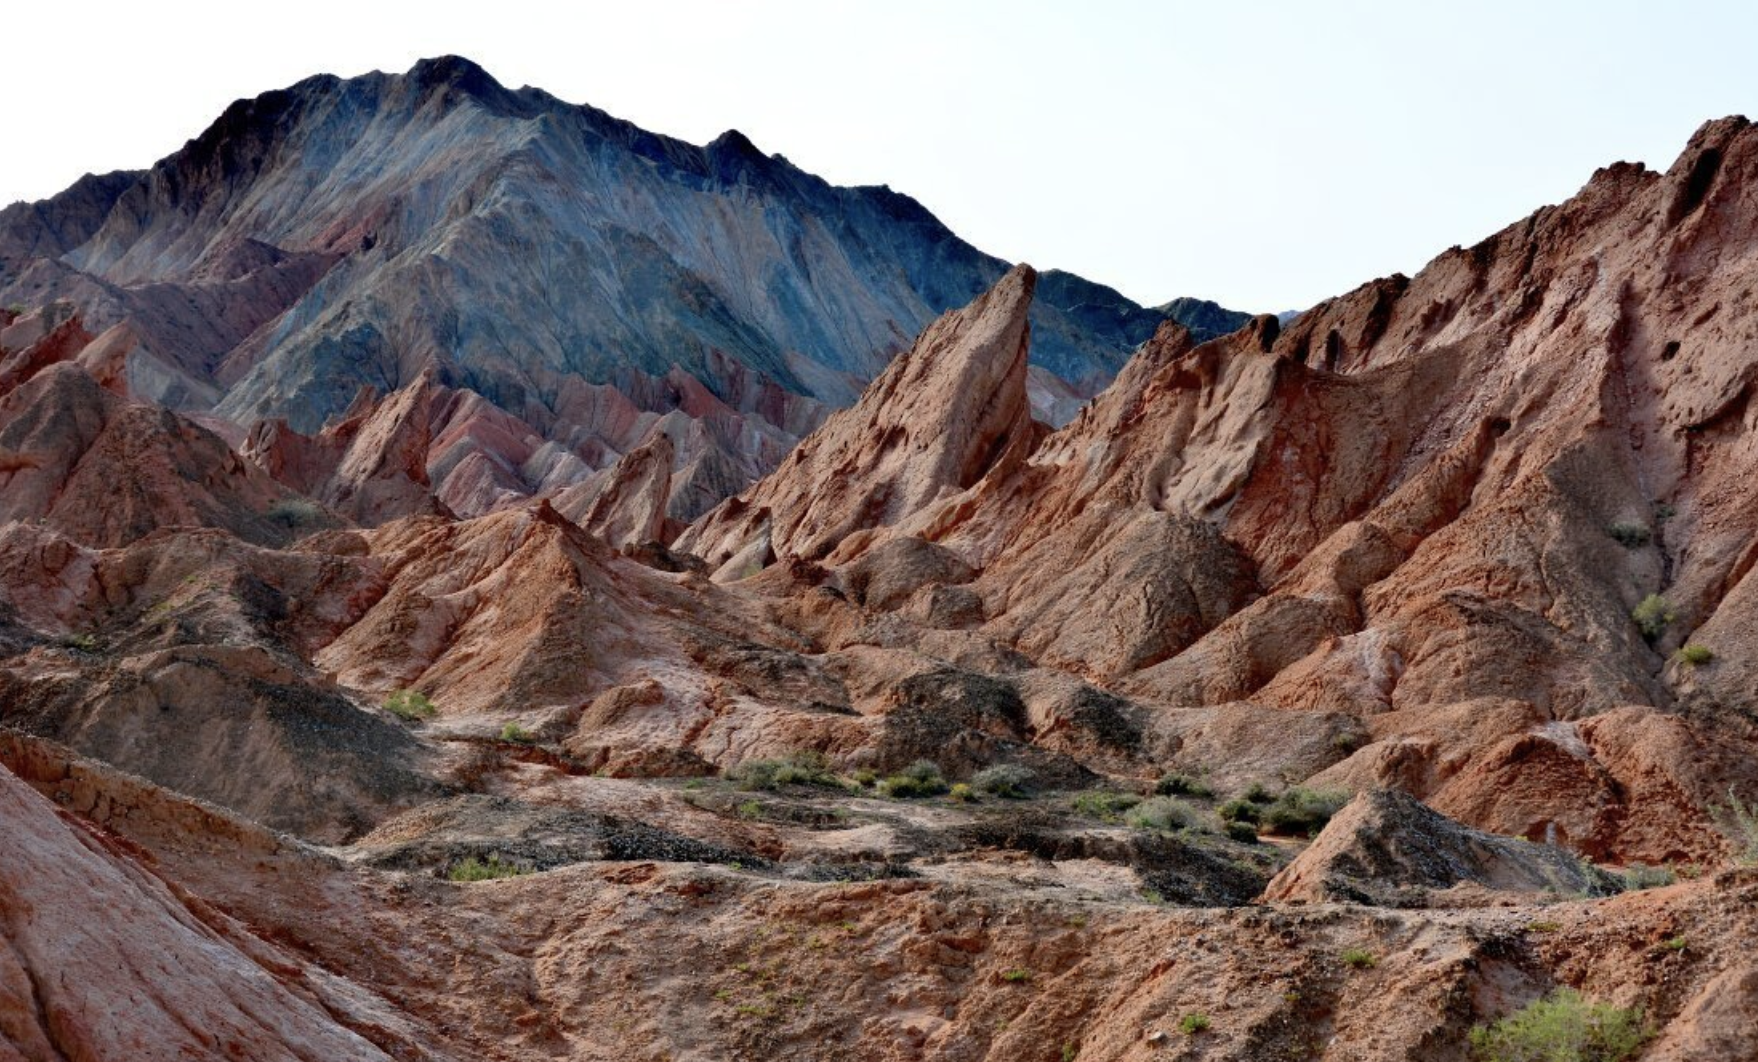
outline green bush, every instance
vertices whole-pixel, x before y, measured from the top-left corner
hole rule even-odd
[[[728,777],[741,787],[750,790],[773,790],[786,786],[798,785],[828,787],[839,787],[840,783],[830,768],[828,761],[822,754],[814,751],[795,752],[783,758],[746,761],[729,772]]]
[[[64,648],[72,649],[87,653],[97,652],[101,646],[100,640],[96,635],[89,633],[72,633],[61,638],[60,643]]]
[[[472,882],[520,876],[530,872],[527,868],[508,862],[503,862],[496,856],[491,855],[485,860],[478,860],[474,855],[452,865],[447,875],[450,880],[456,882]]]
[[[423,694],[414,690],[402,689],[394,692],[385,700],[383,707],[399,717],[408,720],[428,719],[437,713],[437,707]]]
[[[955,801],[968,803],[977,801],[977,796],[971,785],[963,782],[952,785],[948,794],[949,798]]]
[[[517,722],[507,722],[498,735],[501,741],[523,744],[530,744],[536,741],[535,735]]]
[[[1161,796],[1187,796],[1199,798],[1211,798],[1214,794],[1212,788],[1198,778],[1190,775],[1175,772],[1164,775],[1156,784],[1154,794]]]
[[[1361,970],[1371,969],[1377,966],[1377,958],[1370,952],[1364,949],[1356,948],[1351,948],[1343,951],[1340,955],[1340,960],[1352,969]]]
[[[1242,799],[1248,802],[1261,805],[1273,802],[1274,796],[1262,781],[1252,783],[1241,795]]]
[[[1666,867],[1652,867],[1637,863],[1627,868],[1621,876],[1624,887],[1627,891],[1636,891],[1666,886],[1676,883],[1677,877],[1674,871]]]
[[[1070,801],[1072,809],[1080,814],[1110,822],[1118,821],[1121,814],[1141,803],[1142,798],[1134,794],[1103,790],[1092,790],[1076,794]]]
[[[1632,617],[1644,638],[1651,642],[1657,640],[1677,617],[1669,602],[1659,594],[1651,593],[1644,598],[1632,612]]]
[[[1244,821],[1230,821],[1225,824],[1224,831],[1226,837],[1231,840],[1242,843],[1255,844],[1258,840],[1257,828],[1252,822]]]
[[[979,791],[1006,798],[1024,798],[1034,776],[1032,771],[1022,766],[1011,764],[1000,764],[985,768],[972,776],[970,786]]]
[[[1687,664],[1694,666],[1704,666],[1714,659],[1714,652],[1705,645],[1694,643],[1683,646],[1677,654],[1681,660]]]
[[[1473,1059],[1477,1062],[1623,1062],[1634,1057],[1651,1035],[1639,1009],[1620,1009],[1604,1003],[1589,1003],[1577,991],[1565,987],[1486,1027],[1472,1028],[1469,1037]]]
[[[1261,821],[1262,810],[1259,804],[1240,798],[1235,798],[1224,802],[1217,806],[1216,813],[1225,822],[1255,824]]]
[[[1296,787],[1285,791],[1263,810],[1261,822],[1264,831],[1273,835],[1294,836],[1310,836],[1317,833],[1347,801],[1347,795],[1339,792],[1322,792]]]
[[[1169,831],[1198,825],[1200,818],[1199,813],[1187,803],[1170,797],[1154,797],[1137,804],[1126,813],[1125,820],[1129,825],[1138,829]]]
[[[1628,549],[1635,549],[1647,546],[1653,537],[1650,531],[1645,525],[1628,522],[1621,522],[1611,525],[1607,530],[1608,535]]]
[[[937,764],[926,760],[918,760],[907,767],[901,772],[887,778],[878,785],[884,795],[896,798],[911,798],[935,796],[946,793],[949,787]]]
[[[1014,968],[1001,973],[1001,980],[1007,983],[1015,984],[1028,982],[1033,978],[1030,970],[1022,968]]]
[[[1179,1028],[1186,1035],[1192,1036],[1210,1029],[1212,1023],[1210,1018],[1203,1012],[1191,1012],[1182,1016],[1179,1022]]]

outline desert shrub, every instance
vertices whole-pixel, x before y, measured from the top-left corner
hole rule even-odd
[[[452,865],[447,875],[448,879],[455,882],[472,882],[519,876],[529,873],[528,869],[513,863],[501,861],[497,856],[490,855],[486,860],[478,860],[474,855]]]
[[[1032,971],[1022,968],[1014,968],[1001,973],[1001,980],[1007,983],[1015,984],[1029,982],[1032,978]]]
[[[536,736],[517,722],[509,722],[504,725],[499,734],[500,740],[513,743],[528,744],[535,742]]]
[[[1214,794],[1212,788],[1198,778],[1190,775],[1174,772],[1160,778],[1155,787],[1155,794],[1161,796],[1187,796],[1199,798],[1211,798]]]
[[[1666,886],[1676,883],[1677,876],[1669,867],[1652,867],[1637,863],[1627,868],[1621,876],[1624,887],[1629,892]]]
[[[1076,794],[1070,801],[1072,809],[1077,813],[1109,822],[1117,821],[1122,814],[1140,803],[1142,798],[1134,794],[1103,790],[1092,790]]]
[[[1216,807],[1216,813],[1224,822],[1235,823],[1257,824],[1263,818],[1261,805],[1242,798],[1235,798],[1224,802]]]
[[[986,768],[973,775],[970,784],[974,789],[1000,797],[1023,798],[1034,776],[1028,768],[1013,764],[998,764]]]
[[[1244,800],[1253,804],[1268,804],[1274,801],[1274,796],[1262,781],[1251,783],[1239,797]]]
[[[1209,1029],[1212,1024],[1211,1019],[1204,1012],[1191,1012],[1182,1016],[1179,1022],[1179,1029],[1186,1035],[1195,1035]]]
[[[1678,653],[1679,659],[1692,666],[1702,666],[1714,660],[1714,652],[1708,647],[1702,644],[1693,643],[1683,646]]]
[[[290,529],[298,529],[315,525],[322,521],[322,509],[311,501],[303,499],[281,499],[271,504],[265,512],[267,518]]]
[[[947,792],[949,787],[937,764],[926,760],[920,760],[911,764],[902,771],[885,779],[878,788],[886,795],[897,798],[907,798],[936,796]]]
[[[59,640],[62,647],[88,653],[97,652],[101,645],[100,639],[96,635],[89,633],[75,633],[64,636]]]
[[[1639,1009],[1620,1009],[1609,1004],[1588,1002],[1575,990],[1564,987],[1489,1026],[1473,1027],[1469,1036],[1472,1058],[1478,1062],[1623,1062],[1634,1057],[1651,1034]]]
[[[1230,821],[1225,824],[1224,831],[1226,838],[1241,843],[1254,844],[1258,841],[1257,827],[1250,821]]]
[[[1739,863],[1750,864],[1758,863],[1758,806],[1741,800],[1730,786],[1728,793],[1729,803],[1726,807],[1715,809],[1715,817],[1737,848],[1736,859]]]
[[[975,802],[977,798],[976,793],[970,784],[960,782],[952,785],[948,794],[950,799],[960,802]]]
[[[1628,522],[1619,522],[1611,525],[1607,530],[1608,535],[1629,550],[1648,546],[1652,536],[1650,530],[1644,525]]]
[[[385,701],[382,707],[399,717],[408,720],[428,719],[437,713],[437,707],[423,694],[418,691],[407,689],[394,691]]]
[[[1264,831],[1274,835],[1295,836],[1316,834],[1347,801],[1347,795],[1339,792],[1324,792],[1295,787],[1285,791],[1263,810],[1261,821]]]
[[[1659,594],[1651,593],[1646,596],[1632,612],[1632,617],[1644,638],[1651,642],[1659,638],[1677,617],[1669,602]]]
[[[1169,831],[1194,826],[1201,820],[1198,812],[1187,803],[1170,797],[1154,797],[1137,804],[1126,813],[1125,820],[1130,826],[1140,829]]]
[[[782,758],[745,761],[729,772],[728,777],[741,787],[750,790],[772,790],[791,785],[838,787],[839,783],[823,754],[812,751],[794,753]]]
[[[851,777],[853,782],[862,787],[871,787],[879,780],[876,772],[870,769],[863,768],[855,771]]]
[[[1364,949],[1356,948],[1351,948],[1343,951],[1339,956],[1342,963],[1353,969],[1362,970],[1374,968],[1377,964],[1377,958],[1370,952]]]
[[[752,800],[740,803],[735,808],[735,814],[741,819],[749,821],[759,821],[765,816],[763,806],[759,801]]]

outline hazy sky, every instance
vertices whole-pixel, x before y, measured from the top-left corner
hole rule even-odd
[[[1149,304],[1189,293],[1250,310],[1294,309],[1392,271],[1412,272],[1450,244],[1468,244],[1577,189],[1599,165],[1626,158],[1665,168],[1702,120],[1758,110],[1758,5],[1743,3],[1346,2],[916,2],[484,3],[301,0],[258,17],[255,4],[159,2],[9,5],[0,29],[0,203],[49,196],[85,172],[148,166],[197,133],[230,102],[321,72],[402,71],[421,55],[467,54],[509,86],[531,84],[696,143],[736,126],[762,147],[838,183],[884,183],[915,196],[964,237],[998,256],[1073,270]]]

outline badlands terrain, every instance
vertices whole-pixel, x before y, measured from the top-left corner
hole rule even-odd
[[[1758,129],[1739,117],[1704,124],[1667,171],[1612,164],[1566,202],[1282,321],[1184,300],[1149,309],[1088,281],[983,256],[897,192],[833,187],[732,133],[698,149],[443,58],[398,75],[314,79],[240,104],[152,171],[87,178],[55,199],[0,211],[0,957],[0,1060],[257,1059],[1469,1060],[1521,1058],[1498,1023],[1542,1000],[1590,1003],[1627,1024],[1625,1045],[1565,1058],[1758,1059],[1758,363]]]

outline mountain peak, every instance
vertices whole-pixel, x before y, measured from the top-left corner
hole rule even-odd
[[[504,87],[480,65],[458,54],[419,59],[404,76],[420,85],[449,85],[473,92],[505,92]]]

